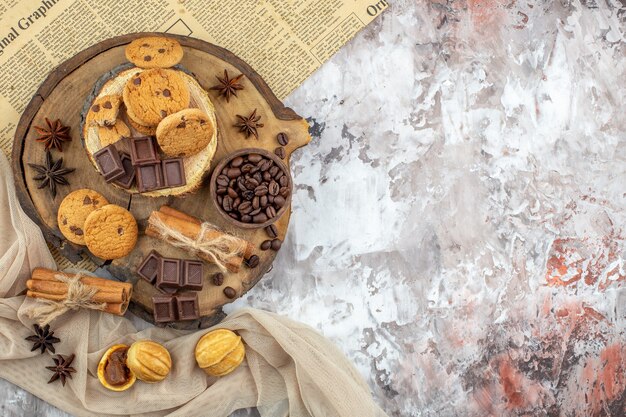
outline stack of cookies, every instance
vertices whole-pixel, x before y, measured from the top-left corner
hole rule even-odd
[[[126,49],[126,57],[135,67],[128,69],[124,66],[97,91],[85,117],[83,133],[88,154],[102,175],[107,175],[95,157],[103,148],[114,146],[121,159],[123,155],[131,155],[132,147],[131,137],[154,137],[158,146],[158,160],[182,158],[184,180],[168,187],[166,179],[156,174],[155,182],[160,186],[142,187],[140,170],[147,171],[138,165],[134,166],[136,182],[127,187],[114,180],[110,180],[115,184],[132,192],[139,192],[148,196],[179,195],[194,191],[199,186],[204,175],[208,170],[217,146],[217,131],[215,111],[208,94],[193,77],[175,67],[183,59],[183,49],[176,40],[162,37],[144,37],[131,42]]]

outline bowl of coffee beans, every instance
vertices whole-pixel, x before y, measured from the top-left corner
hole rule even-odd
[[[227,220],[241,228],[252,229],[267,227],[279,219],[289,207],[293,185],[289,169],[275,154],[262,149],[246,148],[228,155],[214,169],[210,182],[210,192],[213,200],[218,210]]]

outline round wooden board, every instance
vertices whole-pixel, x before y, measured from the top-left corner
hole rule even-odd
[[[228,232],[244,238],[258,247],[267,236],[264,230],[246,230],[230,226],[219,214],[210,198],[208,180],[195,193],[182,197],[151,198],[140,195],[132,195],[105,182],[92,165],[81,143],[81,111],[97,80],[103,75],[126,61],[124,53],[125,46],[133,40],[142,36],[159,35],[176,38],[184,48],[184,57],[180,65],[195,76],[200,85],[207,90],[217,83],[216,75],[222,76],[225,68],[232,77],[242,72],[244,89],[228,103],[214,91],[209,92],[215,106],[219,132],[217,149],[211,167],[215,166],[225,156],[241,148],[257,147],[272,151],[278,146],[275,135],[284,131],[290,140],[286,148],[286,164],[294,150],[307,144],[310,140],[307,123],[291,109],[284,107],[257,73],[243,61],[225,49],[194,38],[166,34],[136,33],[105,40],[81,52],[53,70],[40,87],[24,111],[16,131],[12,159],[18,197],[26,213],[40,226],[47,241],[59,249],[64,256],[75,262],[86,256],[110,271],[117,279],[134,283],[132,310],[142,318],[152,322],[152,296],[160,292],[136,275],[135,270],[150,250],[155,249],[165,257],[194,258],[187,253],[143,234],[149,214],[165,204],[221,227]],[[141,233],[136,248],[128,257],[111,261],[104,261],[91,255],[87,248],[73,244],[64,238],[57,226],[57,211],[60,203],[67,194],[79,188],[89,188],[100,192],[112,203],[128,208],[138,221]],[[205,263],[204,289],[199,294],[201,319],[193,322],[178,322],[171,325],[181,328],[209,327],[224,317],[221,306],[232,301],[223,295],[223,288],[228,285],[236,289],[239,297],[252,288],[270,268],[277,253],[258,249],[256,254],[262,259],[258,267],[251,269],[244,266],[238,273],[226,273],[224,285],[218,287],[212,284],[211,277],[218,269],[212,265]],[[60,186],[54,199],[46,188],[40,190],[32,178],[35,174],[27,163],[43,164],[45,156],[44,146],[34,140],[39,136],[32,127],[45,125],[44,117],[61,120],[63,124],[71,127],[72,141],[65,144],[63,152],[52,151],[53,159],[64,158],[64,166],[77,169],[68,178],[71,186]],[[256,108],[264,128],[259,129],[259,140],[248,139],[235,128],[236,114],[248,115]],[[290,214],[289,210],[275,223],[283,240],[287,230]]]

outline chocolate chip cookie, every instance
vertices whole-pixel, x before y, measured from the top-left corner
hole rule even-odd
[[[102,259],[108,260],[121,258],[127,255],[132,251],[136,244],[138,236],[138,228],[136,220],[129,211],[119,206],[112,204],[108,204],[90,213],[85,222],[84,227],[85,243],[92,254]]]
[[[162,151],[169,156],[176,157],[187,157],[198,153],[208,145],[215,133],[215,127],[212,121],[206,113],[201,110],[196,108],[185,109],[171,115],[162,120],[159,124],[156,131],[156,137]]]
[[[76,244],[85,245],[84,229],[84,225],[87,218],[92,212],[110,203],[103,196],[95,191],[88,189],[79,189],[67,195],[60,205],[57,215],[58,226],[62,234],[70,241]]]
[[[135,65],[141,68],[166,68],[171,67],[179,63],[183,56],[183,50],[180,44],[174,39],[162,37],[144,37],[132,41],[125,49],[126,58]]]
[[[121,95],[106,95],[95,100],[89,110],[88,115],[89,123],[93,125],[106,126],[114,125],[119,113],[121,101]]]

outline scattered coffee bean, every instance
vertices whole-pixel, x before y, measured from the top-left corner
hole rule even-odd
[[[223,273],[217,273],[213,275],[212,280],[215,286],[220,286],[222,285],[224,281],[224,277]]]
[[[251,257],[244,261],[249,268],[254,268],[258,266],[260,262],[260,260],[258,256],[256,255],[252,255]]]
[[[224,288],[223,292],[227,298],[231,299],[235,298],[236,294],[236,291],[231,287],[228,286]]]
[[[245,223],[253,223],[260,224],[276,217],[279,211],[285,204],[290,192],[288,177],[286,172],[270,158],[254,153],[247,155],[235,157],[221,170],[215,181],[217,198],[220,207],[232,218]]]
[[[278,239],[274,239],[271,243],[271,249],[275,251],[281,250],[280,249],[282,245],[282,241]]]
[[[283,132],[281,132],[277,134],[277,139],[278,143],[282,146],[286,146],[289,142],[288,136]]]
[[[274,239],[278,237],[278,232],[277,227],[273,224],[271,225],[266,227],[265,230],[266,234],[271,238]]]
[[[272,243],[272,241],[270,240],[266,240],[261,244],[260,248],[265,251],[266,250],[267,250],[271,247]]]
[[[274,151],[274,152],[279,158],[284,159],[285,159],[286,155],[286,153],[285,149],[281,146],[282,147],[277,147]]]

